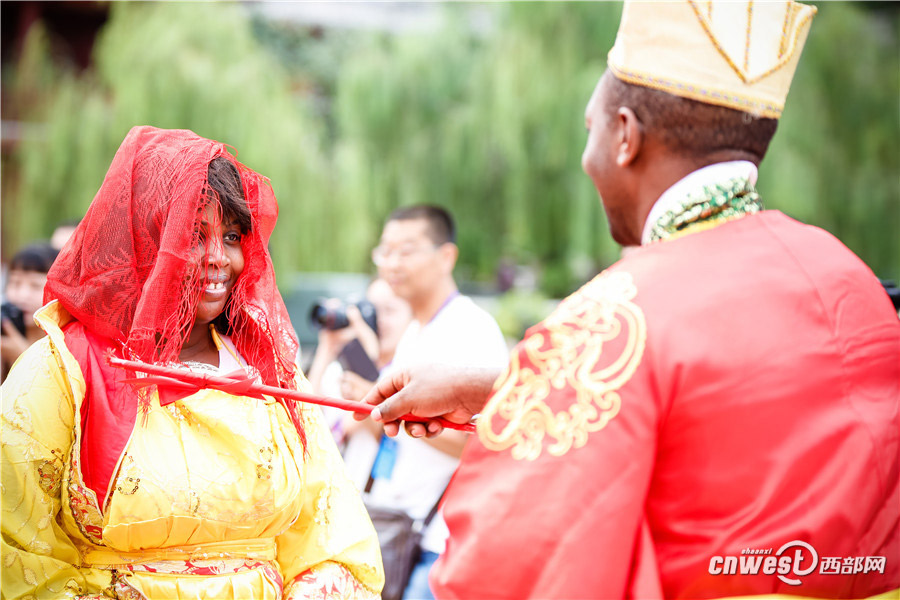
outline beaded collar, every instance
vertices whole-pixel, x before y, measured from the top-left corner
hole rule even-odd
[[[726,222],[759,212],[764,208],[755,188],[747,177],[736,177],[727,181],[706,186],[686,198],[655,221],[650,233],[650,241],[669,240],[691,233],[711,228]]]

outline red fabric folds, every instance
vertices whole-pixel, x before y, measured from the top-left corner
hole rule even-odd
[[[79,363],[85,380],[86,390],[81,412],[82,435],[80,448],[82,477],[86,486],[95,492],[99,507],[104,507],[110,480],[135,424],[138,407],[138,396],[133,389],[121,381],[130,375],[126,372],[109,366],[104,359],[106,353],[113,351],[112,342],[92,333],[79,322],[73,321],[64,328],[67,347]]]

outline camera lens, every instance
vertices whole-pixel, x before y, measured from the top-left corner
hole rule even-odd
[[[346,314],[346,307],[342,304],[332,307],[326,306],[324,301],[318,301],[312,307],[309,316],[309,321],[314,328],[319,329],[335,330],[345,328],[350,324]]]
[[[15,305],[9,302],[4,302],[0,308],[0,316],[2,316],[2,320],[10,321],[22,336],[26,335],[26,329],[23,311]]]
[[[378,333],[377,322],[376,308],[370,301],[363,299],[356,303],[356,305],[359,310],[362,317],[365,322],[374,332]]]

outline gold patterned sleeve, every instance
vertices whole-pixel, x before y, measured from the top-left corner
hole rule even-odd
[[[80,555],[56,519],[60,506],[60,491],[65,465],[73,440],[74,403],[68,380],[47,337],[33,345],[19,358],[2,387],[2,486],[2,594],[4,598],[58,598],[75,597],[88,591],[89,570],[79,569]]]
[[[299,517],[289,530],[277,538],[278,558],[285,580],[285,598],[378,598],[385,582],[377,536],[356,488],[347,475],[343,462],[319,407],[304,404],[302,416],[307,443],[304,466],[305,474],[304,493],[306,497]]]

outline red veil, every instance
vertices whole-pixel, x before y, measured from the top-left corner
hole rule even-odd
[[[226,310],[235,347],[268,385],[293,388],[298,344],[276,282],[267,244],[279,211],[269,180],[237,162],[221,143],[203,138],[188,130],[164,130],[146,126],[132,128],[119,148],[103,182],[85,216],[49,272],[43,301],[58,300],[83,328],[95,359],[100,346],[111,347],[118,353],[152,363],[175,361],[192,325],[199,296],[198,272],[191,257],[202,208],[208,201],[206,185],[209,162],[223,156],[238,168],[253,228],[241,241],[245,263]],[[98,394],[102,388],[123,392],[127,399],[109,397],[103,409],[89,396],[94,405],[82,414],[85,429],[82,447],[89,450],[96,436],[103,435],[104,454],[109,454],[109,419],[115,420],[125,434],[118,452],[114,452],[113,466],[100,468],[100,480],[90,486],[103,496],[115,463],[134,424],[137,394],[127,386],[110,386],[119,376],[101,360],[90,369],[76,352],[82,367],[103,378],[106,386],[91,385]],[[292,403],[285,403],[302,436],[300,424]]]

